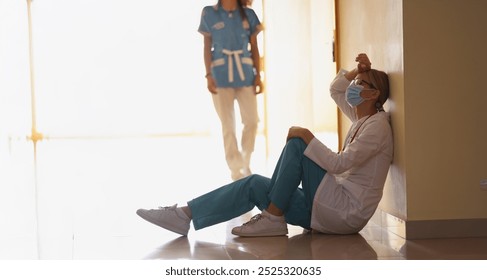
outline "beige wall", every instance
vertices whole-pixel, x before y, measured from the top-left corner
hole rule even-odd
[[[337,12],[339,41],[339,63],[341,68],[352,69],[356,65],[354,60],[357,54],[363,52],[368,54],[372,62],[372,67],[386,72],[390,75],[391,91],[391,98],[386,104],[386,110],[391,111],[395,145],[395,158],[387,182],[381,206],[387,212],[403,219],[407,218],[406,199],[406,162],[404,150],[405,145],[404,78],[403,53],[402,0],[370,0],[366,1],[348,0],[338,0]],[[345,118],[341,118],[343,127],[341,132],[346,133],[350,124]]]
[[[372,0],[368,1],[338,0],[338,23],[340,34],[340,52],[341,66],[345,68],[353,67],[355,53],[365,52],[370,55],[374,68],[385,70],[390,76],[392,93],[388,108],[391,113],[395,140],[395,158],[389,174],[381,207],[384,211],[409,221],[487,218],[487,191],[480,191],[480,180],[487,178],[487,115],[485,108],[487,101],[487,90],[485,86],[487,63],[487,39],[485,35],[487,1],[477,0]]]
[[[407,176],[408,219],[417,220],[487,218],[487,191],[480,191],[480,180],[487,177],[487,115],[485,107],[487,103],[487,90],[485,86],[487,61],[487,40],[485,28],[487,24],[487,1],[479,0],[410,0],[404,1],[404,42],[406,118],[406,146],[404,152],[407,156],[406,172]]]

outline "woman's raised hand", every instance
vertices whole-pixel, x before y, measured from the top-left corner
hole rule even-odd
[[[356,57],[355,61],[358,62],[357,67],[358,72],[361,73],[367,71],[369,71],[371,68],[371,63],[368,57],[365,53],[361,53]]]

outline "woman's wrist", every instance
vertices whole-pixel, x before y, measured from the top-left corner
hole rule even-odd
[[[355,68],[351,70],[344,75],[347,80],[352,81],[357,76],[358,72],[359,71]]]

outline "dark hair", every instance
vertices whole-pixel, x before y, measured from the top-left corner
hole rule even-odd
[[[248,6],[249,0],[237,0],[237,5],[243,22],[248,20],[247,16],[245,12],[244,8]],[[221,0],[218,0],[218,5],[221,6]]]
[[[370,79],[371,84],[377,89],[381,92],[380,93],[378,100],[376,104],[376,107],[378,111],[384,111],[383,106],[383,105],[387,100],[389,97],[390,92],[389,88],[389,84],[388,75],[384,72],[379,70],[373,69],[370,70],[366,72],[366,73]]]

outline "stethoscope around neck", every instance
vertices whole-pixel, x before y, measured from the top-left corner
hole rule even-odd
[[[346,146],[352,143],[352,142],[355,138],[362,125],[372,116],[375,114],[370,114],[372,115],[367,116],[365,120],[362,122],[360,124],[355,131],[353,135],[350,139],[350,140],[346,142],[342,149],[342,151],[344,150]]]

